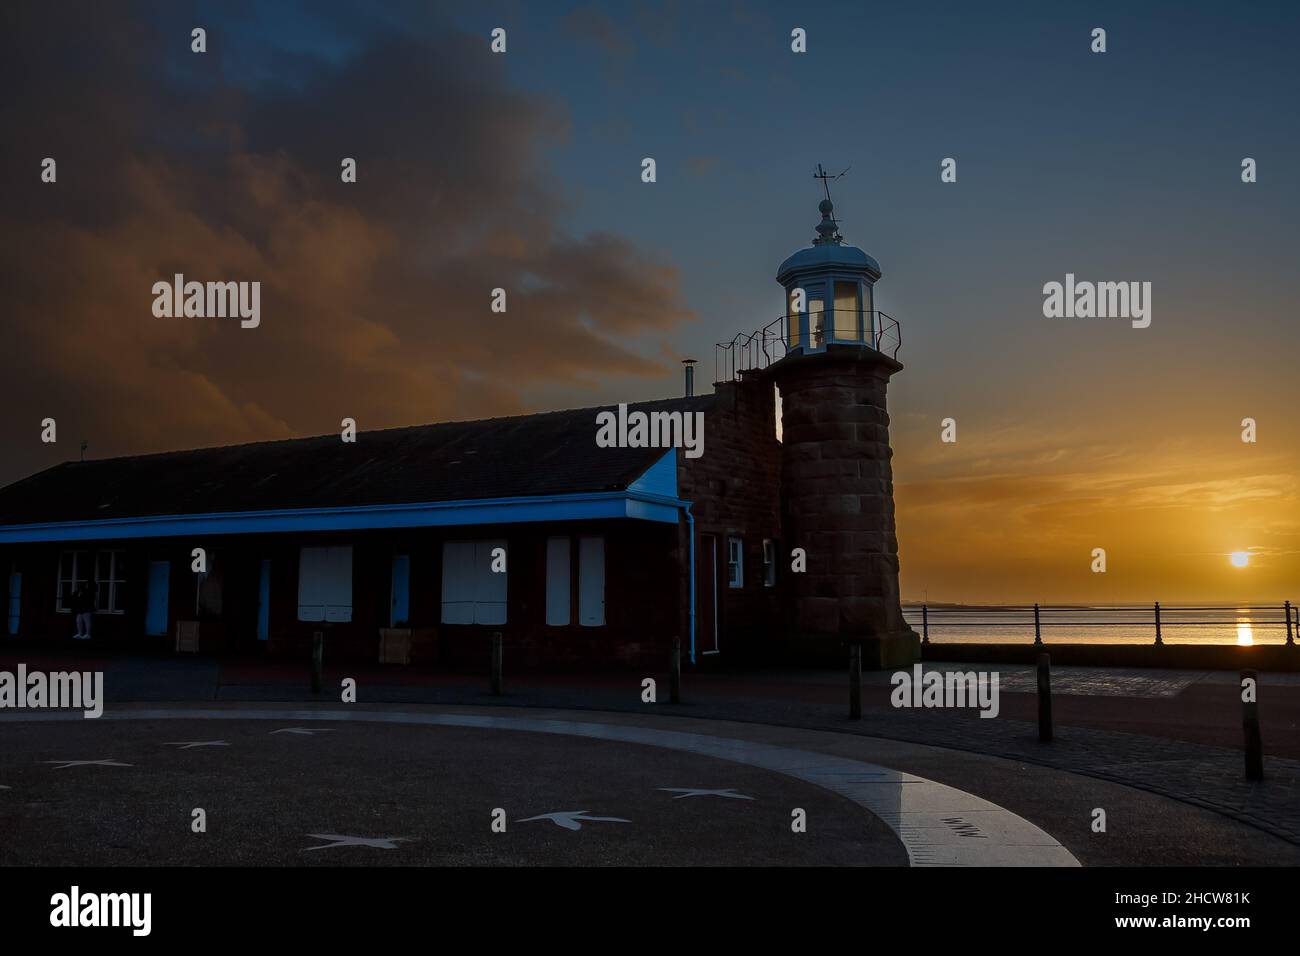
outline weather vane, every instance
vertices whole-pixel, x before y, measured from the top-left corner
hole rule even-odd
[[[843,177],[851,168],[851,165],[839,174],[833,176],[825,172],[820,162],[813,177],[822,180],[827,202],[831,199],[829,191],[829,181],[833,181]]]

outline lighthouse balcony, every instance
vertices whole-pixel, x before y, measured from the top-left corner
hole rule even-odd
[[[824,352],[830,347],[851,346],[869,348],[895,359],[901,346],[901,328],[897,320],[882,311],[852,310],[827,310],[783,315],[754,333],[739,333],[729,342],[716,344],[715,353],[715,382],[733,381],[743,372],[765,368],[791,355]]]

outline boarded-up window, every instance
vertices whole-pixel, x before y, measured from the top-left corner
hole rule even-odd
[[[477,541],[444,541],[442,587],[442,623],[494,625],[505,624],[507,619],[507,571],[493,571],[493,551],[497,549],[505,550],[507,545],[504,539]]]
[[[570,539],[566,537],[550,537],[547,542],[546,603],[546,624],[554,626],[567,625],[571,622],[571,601],[570,597],[571,577],[570,567],[571,553]]]
[[[580,538],[579,559],[579,623],[583,626],[603,626],[605,622],[605,583],[604,538],[592,536]]]
[[[304,547],[300,553],[298,619],[304,621],[346,622],[352,621],[352,546],[333,547]]]

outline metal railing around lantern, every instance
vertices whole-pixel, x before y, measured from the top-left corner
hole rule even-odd
[[[829,345],[864,345],[896,359],[901,345],[901,325],[887,313],[853,309],[780,316],[761,329],[751,333],[739,333],[726,343],[718,343],[715,348],[715,382],[732,381],[745,371],[765,368],[792,353],[822,351]]]

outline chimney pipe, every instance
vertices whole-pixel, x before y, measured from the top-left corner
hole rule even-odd
[[[697,360],[691,359],[686,359],[681,361],[684,367],[685,377],[685,397],[694,397],[694,366]]]

